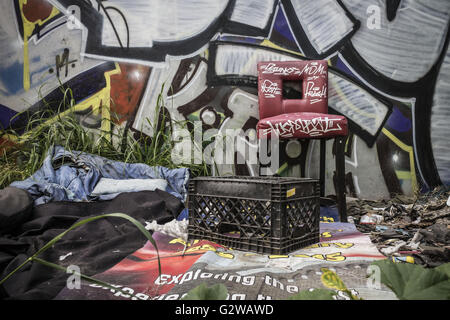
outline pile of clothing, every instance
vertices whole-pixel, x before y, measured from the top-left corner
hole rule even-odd
[[[0,281],[49,241],[76,223],[87,218],[109,213],[124,213],[134,218],[150,229],[174,220],[180,220],[187,216],[184,202],[187,197],[187,187],[189,179],[189,170],[185,168],[173,169],[112,161],[102,157],[80,152],[67,150],[57,145],[50,149],[42,167],[30,177],[23,181],[17,181],[0,191]],[[116,217],[108,217],[85,224],[71,231],[51,248],[38,257],[42,259],[65,267],[76,266],[87,276],[98,274],[110,268],[145,244],[147,240],[141,232],[127,220]],[[0,299],[53,299],[66,284],[68,274],[37,263],[29,263],[0,286]]]

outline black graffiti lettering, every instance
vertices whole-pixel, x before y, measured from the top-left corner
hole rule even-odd
[[[65,48],[63,54],[61,55],[56,55],[55,59],[55,63],[57,75],[59,78],[61,69],[65,67],[65,77],[69,76],[68,75],[69,65],[72,65],[73,69],[75,66],[75,62],[77,62],[77,60],[70,60],[69,62],[69,56],[70,52],[68,48]]]

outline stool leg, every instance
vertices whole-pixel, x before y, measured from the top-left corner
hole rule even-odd
[[[324,197],[325,195],[325,170],[326,150],[326,140],[321,138],[320,143],[320,175],[319,179],[320,183],[320,197]]]
[[[345,177],[345,137],[338,137],[335,139],[336,151],[335,157],[336,165],[336,175],[337,181],[336,186],[337,190],[336,190],[338,209],[340,217],[340,222],[347,222],[346,198]]]

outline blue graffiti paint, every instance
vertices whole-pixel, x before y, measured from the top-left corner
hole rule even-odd
[[[333,221],[335,222],[339,222],[340,220],[339,214],[336,206],[334,205],[330,206],[320,206],[320,221],[323,222],[329,222]],[[331,217],[332,219],[332,220],[330,219]]]
[[[0,129],[5,129],[9,127],[11,122],[12,123],[15,121],[12,119],[17,113],[15,111],[5,106],[0,104]]]
[[[241,36],[237,36],[231,35],[233,36],[225,35],[220,35],[218,39],[220,41],[226,41],[239,42],[251,44],[258,44],[262,41],[259,39],[252,38],[250,37]]]
[[[3,67],[0,71],[0,80],[6,89],[6,93],[4,90],[0,90],[1,93],[6,96],[14,95],[23,90],[23,64],[19,63],[20,62],[16,62],[8,67]]]
[[[106,81],[104,73],[115,69],[115,64],[112,62],[106,62],[92,69],[86,71],[66,83],[67,87],[72,88],[73,96],[74,100],[78,103],[88,98],[105,87],[106,87]]]
[[[338,57],[335,67],[346,74],[354,78],[356,78],[355,74],[350,70],[346,64],[342,61],[340,57]]]
[[[32,58],[31,61],[32,63],[36,63],[40,62],[41,58],[40,56],[36,56]]]
[[[282,10],[278,10],[273,27],[274,31],[275,30],[289,40],[295,43],[295,39],[293,35],[290,30],[287,20]]]
[[[35,79],[37,84],[37,82],[44,83],[52,77],[54,77],[54,75],[52,75],[47,71],[51,68],[47,66],[44,66],[40,68],[35,70],[32,72],[30,72],[30,77],[32,85],[34,83],[33,79]],[[36,83],[35,85],[36,89],[38,86]],[[47,72],[47,74],[43,73],[46,72]]]
[[[30,116],[40,111],[52,110],[54,112],[61,112],[66,109],[61,109],[60,102],[64,97],[65,88],[71,88],[72,96],[76,104],[88,98],[105,87],[106,85],[106,81],[104,73],[115,68],[115,62],[106,62],[78,75],[74,78],[64,83],[62,87],[55,89],[51,92],[42,100],[37,102],[32,106],[28,108],[26,113],[22,113],[18,115],[16,120],[12,126],[16,131],[22,134],[27,126]],[[68,108],[65,104],[63,107]]]
[[[412,127],[412,123],[411,120],[404,116],[397,107],[394,106],[393,111],[391,115],[386,123],[386,126],[398,132],[406,132],[410,131]]]

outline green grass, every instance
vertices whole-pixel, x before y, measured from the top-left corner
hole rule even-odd
[[[48,150],[51,146],[60,145],[71,151],[80,151],[105,157],[112,160],[130,163],[142,163],[152,166],[162,166],[170,168],[186,167],[190,169],[192,176],[210,175],[210,168],[206,163],[196,164],[178,164],[173,162],[171,154],[174,143],[172,137],[174,122],[169,120],[166,114],[162,112],[164,104],[161,93],[156,108],[156,119],[147,119],[148,124],[153,130],[153,135],[136,134],[127,126],[118,126],[111,120],[111,132],[103,132],[97,129],[87,129],[81,125],[75,113],[71,111],[65,113],[46,110],[33,114],[29,119],[25,129],[26,134],[22,135],[13,130],[0,130],[0,136],[8,135],[18,141],[13,147],[5,149],[0,147],[0,188],[4,188],[14,181],[26,179],[42,166],[44,160]],[[62,111],[69,109],[74,103],[71,90],[66,88],[64,96],[57,109]],[[188,128],[188,121],[175,123],[184,128]],[[52,118],[57,120],[50,123],[46,121]]]
[[[174,143],[172,137],[174,123],[162,112],[164,103],[160,92],[156,109],[157,118],[147,121],[153,132],[152,136],[134,134],[127,126],[118,126],[111,119],[111,132],[106,132],[95,129],[87,129],[81,125],[76,113],[70,110],[75,105],[71,89],[62,88],[64,96],[57,107],[57,111],[51,111],[50,104],[41,98],[46,108],[31,115],[22,134],[14,130],[5,130],[0,128],[0,137],[15,142],[11,148],[0,145],[0,188],[4,188],[14,181],[26,179],[41,167],[50,147],[57,145],[63,146],[67,150],[80,151],[108,158],[112,160],[130,163],[142,163],[152,166],[164,166],[169,168],[188,167],[191,171],[192,176],[209,175],[211,171],[206,163],[196,164],[178,164],[173,162],[171,154]],[[67,272],[66,268],[41,259],[37,256],[48,249],[71,230],[84,224],[101,218],[116,217],[127,219],[132,223],[142,232],[158,251],[156,244],[151,235],[140,223],[130,216],[120,213],[114,213],[97,216],[82,220],[51,240],[23,263],[4,278],[0,280],[0,284],[6,281],[16,272],[29,263],[35,262]],[[81,274],[83,279],[118,291],[122,290],[113,287],[109,284]],[[175,123],[179,126],[188,129],[188,121]],[[159,273],[161,273],[161,267],[158,254]]]

